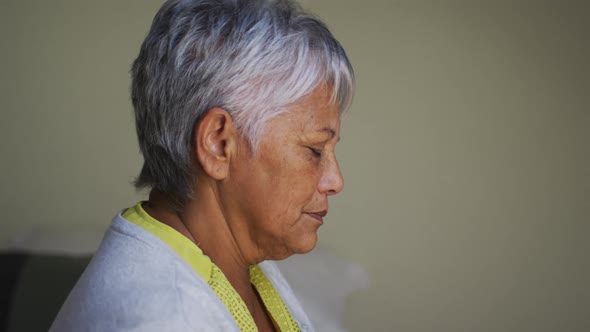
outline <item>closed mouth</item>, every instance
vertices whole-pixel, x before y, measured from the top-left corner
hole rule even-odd
[[[321,223],[319,224],[323,224],[323,219],[327,214],[327,210],[322,210],[324,211],[312,212],[305,213],[307,214]]]

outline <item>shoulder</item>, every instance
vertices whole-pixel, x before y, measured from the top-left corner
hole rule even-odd
[[[52,331],[66,331],[87,330],[88,326],[93,326],[96,331],[199,331],[216,329],[224,317],[215,297],[204,280],[167,246],[155,236],[128,222],[118,216],[114,219],[93,259],[68,297],[60,311],[52,327]],[[230,327],[223,330],[232,330]]]

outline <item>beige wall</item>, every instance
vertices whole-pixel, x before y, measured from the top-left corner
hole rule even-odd
[[[347,189],[333,201],[331,214],[321,232],[321,243],[363,264],[371,274],[371,287],[356,294],[348,307],[347,326],[355,331],[590,331],[590,238],[590,75],[589,10],[582,2],[410,1],[306,0],[305,5],[324,18],[348,51],[358,74],[358,91],[353,109],[345,121],[339,151]],[[160,1],[7,0],[0,2],[1,27],[0,129],[2,237],[33,227],[106,227],[113,213],[141,198],[129,185],[140,166],[131,113],[128,70]]]

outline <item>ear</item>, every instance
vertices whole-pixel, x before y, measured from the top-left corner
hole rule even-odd
[[[197,158],[203,171],[214,179],[221,180],[228,176],[229,164],[231,154],[236,145],[236,132],[231,116],[224,109],[216,107],[209,110],[202,116],[195,126],[194,137]]]

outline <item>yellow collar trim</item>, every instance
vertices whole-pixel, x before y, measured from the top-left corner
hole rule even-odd
[[[213,263],[208,256],[204,255],[200,248],[186,237],[171,227],[163,223],[158,221],[149,215],[142,207],[143,202],[139,202],[133,207],[126,210],[122,215],[125,219],[143,228],[156,236],[170,247],[208,283],[211,277]]]

